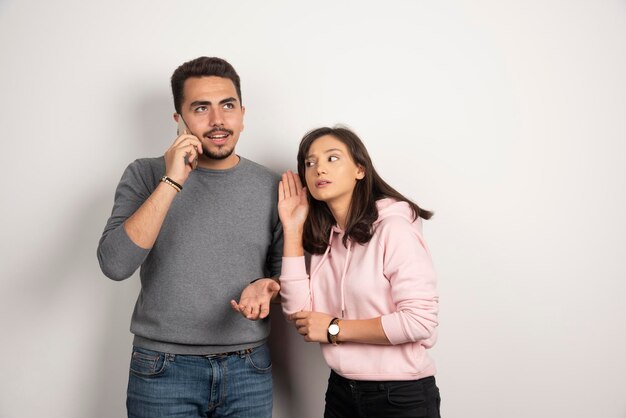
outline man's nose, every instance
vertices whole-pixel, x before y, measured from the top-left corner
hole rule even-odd
[[[209,122],[210,126],[220,126],[224,124],[223,114],[219,108],[211,108],[208,113],[209,115]]]

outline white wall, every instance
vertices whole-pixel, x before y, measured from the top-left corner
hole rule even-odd
[[[137,276],[120,284],[107,280],[99,271],[94,250],[112,205],[113,191],[125,166],[136,157],[161,155],[175,137],[168,77],[181,62],[202,55],[222,56],[232,62],[242,77],[247,123],[237,151],[278,171],[294,167],[297,144],[303,133],[314,127],[342,122],[354,128],[364,139],[380,172],[389,182],[437,214],[424,228],[439,272],[441,303],[440,341],[434,350],[445,417],[625,417],[626,281],[624,257],[626,242],[626,2],[617,0],[471,1],[253,1],[153,1],[5,0],[0,2],[0,160],[2,187],[0,258],[0,417],[123,417],[130,346],[129,319],[138,290]],[[320,417],[328,371],[315,345],[305,345],[275,312],[273,318],[276,395],[275,417]]]

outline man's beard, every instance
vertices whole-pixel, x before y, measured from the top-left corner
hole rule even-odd
[[[208,150],[209,149],[204,150],[204,155],[211,159],[216,160],[222,160],[227,158],[233,153],[234,149],[235,148],[230,148],[222,147],[216,151]]]
[[[229,149],[226,144],[214,151],[207,149],[204,151],[206,156],[212,159],[217,160],[222,160],[227,158],[234,152],[234,147]],[[216,133],[224,133],[229,134],[232,139],[234,133],[232,130],[219,126],[220,127],[215,127],[209,131],[204,133],[203,137],[208,141],[211,142],[210,136]]]

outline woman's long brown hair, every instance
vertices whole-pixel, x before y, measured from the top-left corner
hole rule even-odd
[[[374,232],[372,226],[378,217],[376,201],[383,198],[391,198],[397,201],[404,201],[411,207],[414,220],[418,218],[429,219],[433,216],[433,212],[423,209],[390,186],[380,177],[374,168],[366,148],[358,136],[349,129],[342,127],[323,127],[308,132],[301,141],[299,148],[297,159],[299,177],[303,184],[306,184],[305,173],[305,163],[310,147],[315,140],[326,135],[330,135],[345,144],[354,163],[364,169],[365,177],[357,182],[353,192],[346,222],[343,243],[346,247],[348,239],[363,245],[371,240]],[[309,212],[304,225],[303,244],[305,250],[312,254],[323,254],[329,244],[329,238],[331,227],[337,223],[325,202],[316,200],[308,193]]]

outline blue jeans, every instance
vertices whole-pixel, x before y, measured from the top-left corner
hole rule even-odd
[[[244,350],[228,355],[210,355],[202,356],[170,354],[134,347],[131,360],[127,396],[128,418],[193,417],[243,417],[270,418],[272,414],[272,381],[270,353],[266,343],[256,348]]]

